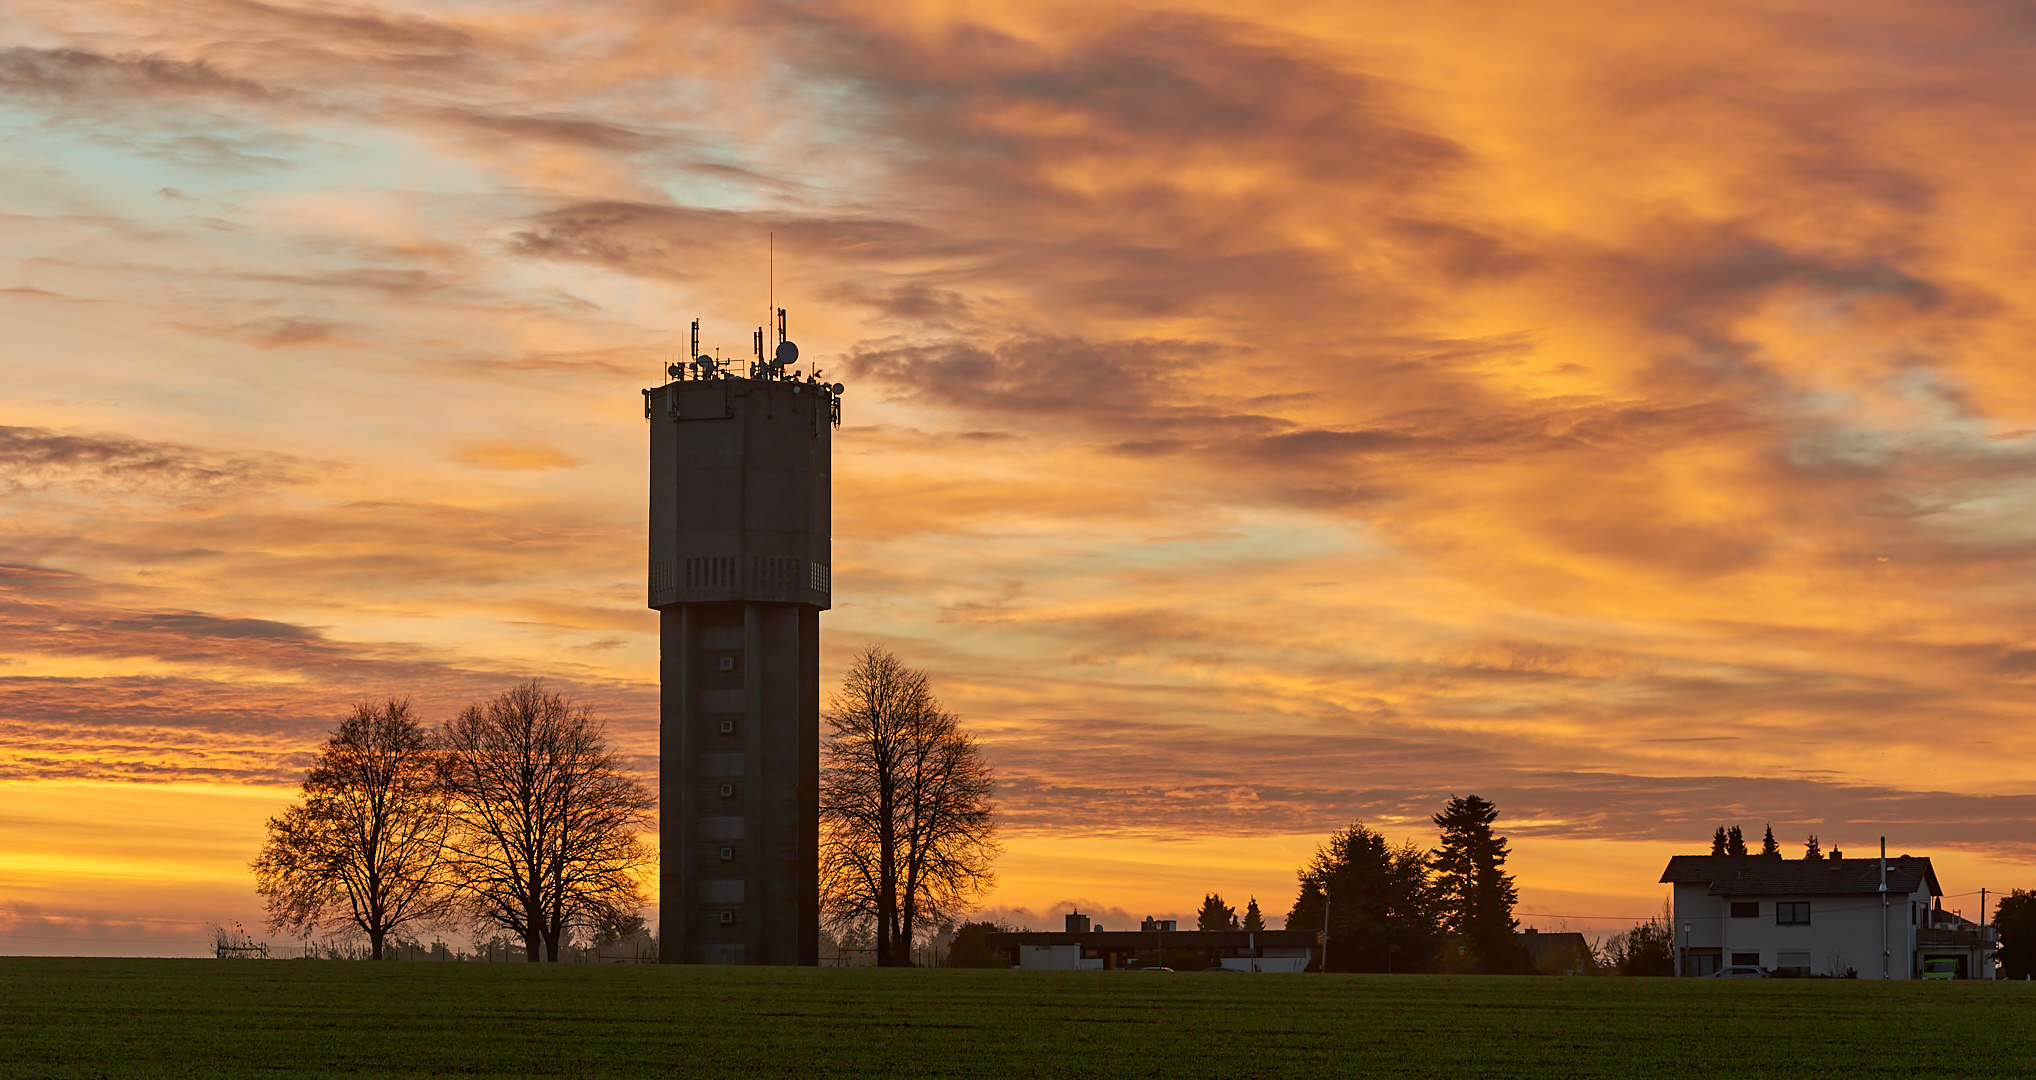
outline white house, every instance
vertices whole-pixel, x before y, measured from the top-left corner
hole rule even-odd
[[[1778,855],[1673,856],[1660,881],[1674,885],[1674,929],[1678,973],[1687,976],[1711,975],[1724,966],[1751,965],[1798,974],[1903,979],[1919,977],[1927,960],[1956,959],[1959,978],[1993,978],[1991,931],[1967,924],[1934,907],[1943,894],[1928,857],[1845,858],[1835,851],[1823,860],[1786,859]]]

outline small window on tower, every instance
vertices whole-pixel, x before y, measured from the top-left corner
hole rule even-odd
[[[732,845],[719,847],[719,857],[722,862],[731,862],[735,860],[735,848]]]
[[[719,915],[719,920],[722,925],[732,925],[735,921],[735,912],[731,910],[722,910]]]
[[[731,656],[725,656],[720,658],[719,663],[719,670],[726,672],[731,672],[735,670],[735,658]]]
[[[721,784],[719,787],[719,795],[723,798],[732,798],[736,792],[733,784]]]
[[[732,734],[735,729],[735,722],[731,720],[722,720],[719,725],[719,729],[722,734]]]
[[[1732,902],[1730,912],[1731,918],[1757,918],[1760,914],[1760,905],[1758,901],[1752,902]]]

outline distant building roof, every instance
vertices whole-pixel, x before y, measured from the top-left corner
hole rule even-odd
[[[1758,896],[1859,894],[1879,892],[1881,859],[1876,857],[1815,860],[1786,859],[1778,855],[1673,855],[1659,881],[1674,884],[1708,884],[1712,895]],[[1925,883],[1931,896],[1943,896],[1929,858],[1905,856],[1887,858],[1887,882],[1891,893],[1912,893]]]
[[[1209,948],[1294,947],[1314,946],[1320,943],[1320,932],[1311,930],[1213,931],[1092,931],[1085,933],[1018,931],[986,934],[986,945],[992,949],[1032,945],[1058,945],[1077,944],[1092,948],[1173,948],[1186,949]]]
[[[1978,928],[1978,924],[1956,913],[1945,910],[1940,907],[1929,913],[1928,921],[1938,927],[1956,929]]]
[[[1592,950],[1583,934],[1575,932],[1543,932],[1530,928],[1521,932],[1520,939],[1525,946],[1537,971],[1553,974],[1579,967],[1588,967],[1594,963]]]

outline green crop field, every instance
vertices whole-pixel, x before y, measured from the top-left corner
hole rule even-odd
[[[2036,984],[1200,974],[233,961],[0,958],[0,1075],[46,1077],[502,1076],[905,1077],[1627,1077],[1670,1076],[1879,1077],[2036,1075]]]

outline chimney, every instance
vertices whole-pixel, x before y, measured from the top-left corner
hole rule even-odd
[[[1842,860],[1842,853],[1839,849],[1833,848],[1829,854],[1829,861],[1835,865]]]
[[[1082,934],[1090,932],[1090,917],[1082,914],[1077,910],[1065,916],[1065,929],[1068,934]]]

